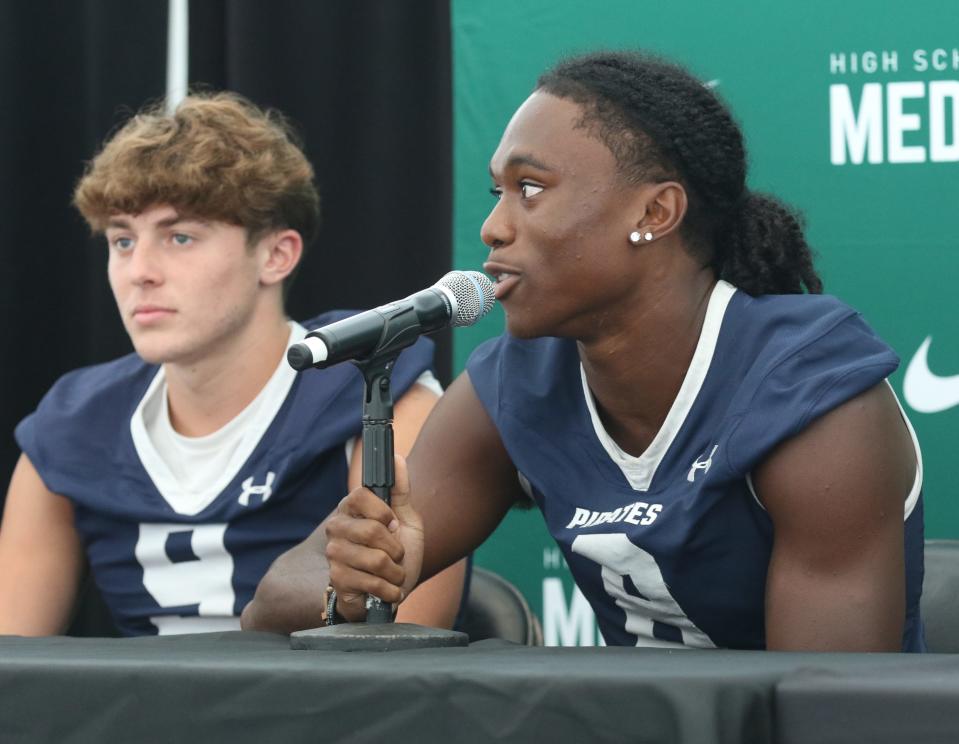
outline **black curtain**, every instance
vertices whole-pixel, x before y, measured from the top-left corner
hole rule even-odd
[[[323,216],[319,238],[310,246],[287,303],[291,316],[300,320],[334,307],[368,307],[404,296],[433,282],[450,268],[452,231],[451,61],[448,0],[420,0],[410,3],[387,0],[193,0],[190,12],[190,81],[237,91],[263,106],[276,107],[289,116],[303,138],[320,186]],[[0,295],[4,357],[0,370],[0,478],[5,483],[19,453],[12,435],[14,425],[34,408],[54,380],[67,370],[113,358],[131,350],[106,282],[103,240],[93,239],[69,203],[73,186],[101,140],[137,108],[165,93],[167,3],[109,0],[6,2],[0,3],[0,197],[5,219]],[[450,377],[450,338],[438,337],[438,374],[445,383]]]

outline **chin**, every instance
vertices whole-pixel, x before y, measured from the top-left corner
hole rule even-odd
[[[582,323],[574,323],[556,315],[546,317],[541,313],[512,313],[506,312],[506,331],[515,338],[526,340],[547,337],[580,339],[583,330]]]
[[[552,335],[545,329],[537,327],[536,323],[531,323],[528,318],[518,318],[514,315],[506,314],[506,331],[515,338],[528,340],[544,336]]]
[[[134,346],[134,350],[141,359],[148,364],[159,365],[169,361],[169,355],[165,354],[160,351],[150,347],[145,348],[136,346]]]
[[[145,363],[158,365],[173,362],[184,355],[183,350],[174,348],[166,344],[138,342],[133,342],[134,349]]]
[[[529,330],[523,327],[515,327],[507,323],[506,329],[510,335],[517,339],[526,340],[530,340],[544,336],[549,334],[537,333]]]

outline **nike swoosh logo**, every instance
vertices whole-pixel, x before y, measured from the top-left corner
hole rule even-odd
[[[921,345],[911,360],[905,373],[903,388],[904,397],[909,406],[918,412],[927,413],[937,413],[959,405],[959,374],[944,377],[936,375],[929,369],[927,360],[928,350],[932,340],[930,335]]]

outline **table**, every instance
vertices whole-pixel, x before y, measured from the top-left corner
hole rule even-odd
[[[285,636],[264,633],[232,632],[184,636],[108,639],[0,637],[0,741],[273,742],[488,742],[753,742],[926,742],[959,740],[959,655],[809,654],[616,648],[532,648],[486,640],[467,647],[381,653],[292,651]]]

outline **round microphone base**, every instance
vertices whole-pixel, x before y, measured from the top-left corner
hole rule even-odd
[[[295,650],[342,651],[374,651],[378,652],[430,648],[468,646],[469,636],[461,632],[434,628],[408,623],[388,623],[378,624],[356,623],[344,623],[336,625],[297,631],[290,635],[290,647]]]

